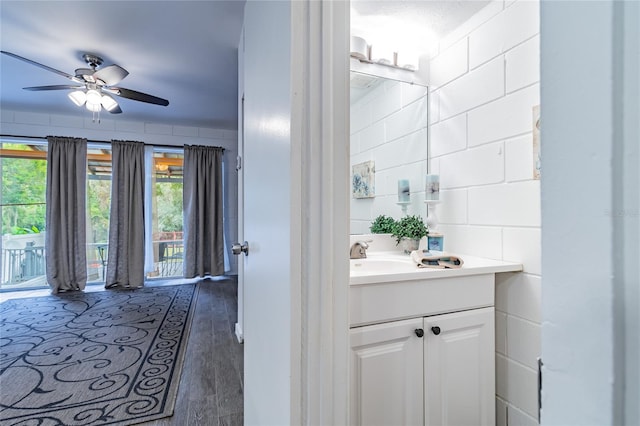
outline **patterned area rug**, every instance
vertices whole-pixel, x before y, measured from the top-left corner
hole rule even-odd
[[[0,304],[0,425],[75,425],[132,424],[170,416],[173,411],[197,291],[194,284],[162,287],[150,287],[133,290],[113,290],[85,293],[80,292],[35,298],[9,300]]]

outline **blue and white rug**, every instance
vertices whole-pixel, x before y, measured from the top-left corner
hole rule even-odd
[[[93,425],[112,424],[127,425],[170,416],[173,412],[197,291],[194,284],[160,287],[149,287],[133,290],[112,290],[88,293],[76,292],[44,297],[9,300],[0,304],[0,425]]]

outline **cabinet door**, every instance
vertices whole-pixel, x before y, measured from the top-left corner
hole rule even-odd
[[[451,425],[495,425],[495,395],[494,308],[488,308],[473,310],[424,318],[425,339],[424,343],[425,385],[425,413],[426,425],[440,426]]]
[[[351,329],[350,334],[351,347],[350,405],[351,425],[423,425],[423,338],[417,336],[415,330],[422,329],[424,320],[420,319],[394,322]]]

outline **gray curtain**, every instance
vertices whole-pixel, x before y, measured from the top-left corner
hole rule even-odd
[[[86,241],[86,199],[87,139],[48,137],[46,203],[46,229],[45,240],[46,276],[53,293],[84,289],[87,280]]]
[[[192,146],[186,145],[184,151],[183,198],[184,220],[184,274],[186,278],[210,275],[222,275],[224,271],[223,212],[222,163],[223,149],[218,147]]]
[[[112,178],[108,257],[105,282],[105,287],[109,288],[120,287],[140,287],[144,285],[144,188],[145,165],[144,160],[144,144],[140,142],[124,141],[112,141]]]

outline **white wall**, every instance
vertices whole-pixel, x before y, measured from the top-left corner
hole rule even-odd
[[[496,417],[498,425],[532,425],[537,423],[537,358],[540,354],[541,243],[540,216],[540,181],[533,180],[532,107],[540,103],[539,42],[539,4],[535,1],[521,0],[504,2],[500,0],[492,2],[440,43],[439,53],[430,62],[431,93],[430,158],[431,173],[440,174],[442,204],[438,206],[439,229],[444,233],[444,250],[524,263],[524,272],[516,274],[498,274],[496,294]]]
[[[351,165],[370,160],[375,160],[375,197],[364,199],[350,199],[351,234],[362,234],[369,233],[372,220],[379,215],[384,214],[399,219],[402,215],[401,207],[396,204],[398,197],[397,179],[410,179],[411,203],[408,209],[408,214],[426,216],[426,209],[424,203],[424,178],[427,173],[428,143],[427,129],[428,121],[428,99],[426,87],[388,80],[351,105],[350,152]]]
[[[100,123],[94,122],[80,111],[77,115],[59,115],[8,110],[0,110],[0,133],[8,135],[45,137],[51,135],[58,136],[83,137],[92,140],[134,140],[156,145],[175,145],[194,144],[224,147],[225,177],[226,186],[224,219],[228,224],[229,233],[227,242],[229,245],[235,241],[237,233],[237,176],[235,168],[237,152],[237,131],[211,128],[203,128],[154,123],[131,121],[118,117],[113,119],[102,116]],[[230,254],[231,273],[236,273],[236,258]]]
[[[638,2],[599,1],[595,2],[545,2],[541,5],[543,130],[545,165],[542,189],[544,291],[543,296],[543,390],[542,423],[548,425],[640,425],[639,390],[640,381],[639,330],[640,283],[639,275],[640,239],[639,191],[640,89],[640,7]]]

